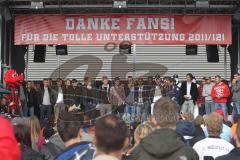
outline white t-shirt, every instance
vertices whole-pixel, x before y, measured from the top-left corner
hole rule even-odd
[[[191,81],[190,84],[188,81],[187,84],[187,95],[190,95],[191,85]]]
[[[199,156],[199,160],[204,160],[204,157],[209,156],[214,158],[215,159],[217,157],[228,154],[230,151],[234,149],[234,146],[228,142],[224,140],[217,138],[206,138],[196,143],[193,147],[198,154]]]
[[[47,87],[44,87],[44,92],[43,99],[43,103],[41,104],[46,105],[51,105],[50,98],[49,94],[48,89]]]

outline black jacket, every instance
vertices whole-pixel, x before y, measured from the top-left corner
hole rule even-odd
[[[240,158],[240,148],[236,148],[232,150],[229,154],[222,156],[216,158],[216,160],[239,160]]]
[[[175,131],[171,129],[165,128],[160,129],[156,130],[144,139],[142,141],[133,151],[131,158],[131,160],[178,160],[182,159],[193,160],[198,160],[199,158],[197,154],[192,148],[188,146],[184,143],[180,134],[179,134]]]
[[[24,149],[23,149],[22,145],[20,148],[21,148],[22,154],[22,160],[44,160],[44,158],[40,153],[33,150],[32,148],[28,147]]]
[[[50,138],[48,143],[44,144],[40,151],[40,153],[44,156],[44,160],[54,160],[56,156],[62,152],[65,148],[64,143],[58,134],[53,135],[51,138]]]
[[[31,88],[29,92],[27,88],[25,91],[25,95],[28,108],[29,107],[33,107],[34,105],[34,103],[37,97],[36,98],[36,93],[35,89]]]
[[[185,82],[187,81],[183,82],[180,88],[180,102],[181,106],[183,104],[185,100],[184,95],[188,94],[187,93],[187,82]],[[196,84],[192,82],[191,85],[190,94],[192,97],[192,99],[195,105],[196,102],[198,97],[198,91],[197,86]]]
[[[106,104],[110,104],[109,100],[110,90],[111,86],[109,84],[109,88],[108,86],[107,90],[105,89],[101,86],[99,87],[98,94],[98,101],[101,103]]]
[[[53,89],[48,88],[48,90],[50,101],[51,104],[54,105],[56,101],[56,97],[52,90]],[[42,105],[44,93],[45,91],[43,87],[40,91],[39,99],[40,105]]]

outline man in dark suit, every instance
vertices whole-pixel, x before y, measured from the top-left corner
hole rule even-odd
[[[180,95],[181,101],[181,106],[182,104],[181,112],[185,113],[187,112],[193,114],[194,112],[194,107],[197,100],[198,94],[197,86],[196,84],[192,82],[193,76],[191,73],[188,73],[186,76],[186,81],[182,83],[182,84],[180,88],[181,97]]]

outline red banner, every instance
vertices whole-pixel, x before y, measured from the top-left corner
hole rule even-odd
[[[18,15],[15,19],[15,44],[19,45],[20,44],[97,44],[116,43],[120,43],[123,41],[129,41],[134,44],[231,44],[232,39],[231,28],[231,16],[225,16],[214,15],[194,16],[166,15],[148,14],[144,15],[136,14],[131,15],[123,14],[120,15],[116,14],[112,14],[108,15],[73,15],[69,16],[53,15]]]

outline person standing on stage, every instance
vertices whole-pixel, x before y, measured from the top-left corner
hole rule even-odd
[[[134,82],[132,76],[128,76],[128,80],[127,83],[124,87],[125,95],[126,95],[125,104],[126,102],[125,108],[125,112],[123,117],[124,121],[128,123],[130,122],[134,122],[136,114],[136,110],[135,97],[134,99],[135,93]]]
[[[57,120],[61,107],[65,108],[64,107],[64,103],[63,92],[63,84],[62,84],[63,82],[61,78],[58,78],[56,84],[57,85],[53,87],[53,92],[54,90],[55,94],[57,101],[56,99],[56,104],[54,106],[54,111],[55,121]]]
[[[182,82],[180,89],[181,97],[180,95],[181,101],[181,106],[182,104],[181,112],[185,113],[186,112],[193,114],[194,114],[194,107],[196,103],[198,95],[197,84],[192,82],[193,76],[191,73],[188,73],[186,76],[186,81],[184,82]]]
[[[94,86],[91,78],[89,77],[85,77],[85,84],[82,89],[82,98],[84,110],[86,115],[90,117],[88,118],[96,118],[97,114],[96,116],[97,113],[95,109],[96,109],[97,100],[96,99],[96,90]]]
[[[70,79],[67,79],[65,82],[65,87],[64,85],[63,91],[65,103],[69,105],[73,105],[74,102],[72,98],[73,91],[72,82]]]
[[[74,104],[77,106],[81,105],[80,104],[80,97],[82,93],[81,92],[81,87],[78,86],[78,81],[76,79],[72,79],[72,91],[73,91],[71,96],[74,101]]]
[[[227,100],[230,94],[229,88],[226,84],[221,81],[221,76],[217,75],[215,76],[215,80],[216,84],[213,87],[211,92],[211,96],[213,99],[215,110],[217,109],[221,109],[224,113],[224,120],[227,120],[227,105],[226,107]]]
[[[203,91],[202,96],[205,97],[205,108],[206,114],[209,114],[215,110],[214,107],[215,109],[214,105],[213,100],[211,96],[212,86],[213,88],[214,83],[211,82],[211,77],[207,77],[209,78],[206,78],[206,83],[203,87]]]
[[[23,112],[25,117],[32,116],[34,116],[34,102],[36,99],[36,92],[34,88],[33,87],[33,83],[32,81],[28,81],[27,83],[26,90],[26,94],[25,92],[26,96],[25,95],[26,99],[26,104],[23,110],[25,112]]]
[[[201,85],[199,85],[198,90],[198,96],[197,101],[199,112],[200,115],[204,115],[205,113],[205,98],[203,96],[203,88],[206,83],[207,78],[205,76],[204,78],[203,76]]]
[[[233,117],[238,114],[240,114],[240,74],[238,73],[234,75],[234,79],[232,81],[232,86],[231,90],[232,92],[232,96],[233,108],[232,115]]]
[[[149,107],[153,102],[154,96],[154,92],[155,86],[154,81],[152,76],[148,76],[148,78],[146,86],[149,98],[148,103]],[[149,113],[150,115],[150,112]]]
[[[111,86],[110,86],[108,77],[107,76],[103,76],[102,80],[102,84],[99,89],[99,100],[101,101],[100,104],[99,108],[100,110],[100,115],[103,116],[112,112],[112,107],[109,101],[110,90]]]
[[[41,92],[39,99],[40,97],[40,121],[42,125],[45,117],[45,115],[47,119],[50,119],[52,115],[53,107],[55,103],[55,97],[53,93],[51,88],[49,88],[49,83],[47,79],[44,79],[43,82],[43,89],[42,87],[40,94]]]
[[[153,107],[155,102],[162,97],[162,92],[161,77],[158,75],[156,75],[155,78],[155,87],[153,89],[153,101],[151,105],[151,114],[153,114]]]
[[[143,78],[139,78],[138,81],[138,86],[135,87],[135,100],[137,104],[136,111],[136,113],[138,121],[147,120],[147,119],[150,115],[151,111],[151,107],[148,101],[149,99],[149,93],[148,95],[147,87],[143,85]]]
[[[115,114],[119,114],[117,115],[122,116],[124,112],[125,104],[125,92],[123,87],[121,86],[120,79],[121,78],[117,77],[115,78],[114,79],[114,86],[111,87],[110,92],[110,102],[113,108],[113,113]]]

